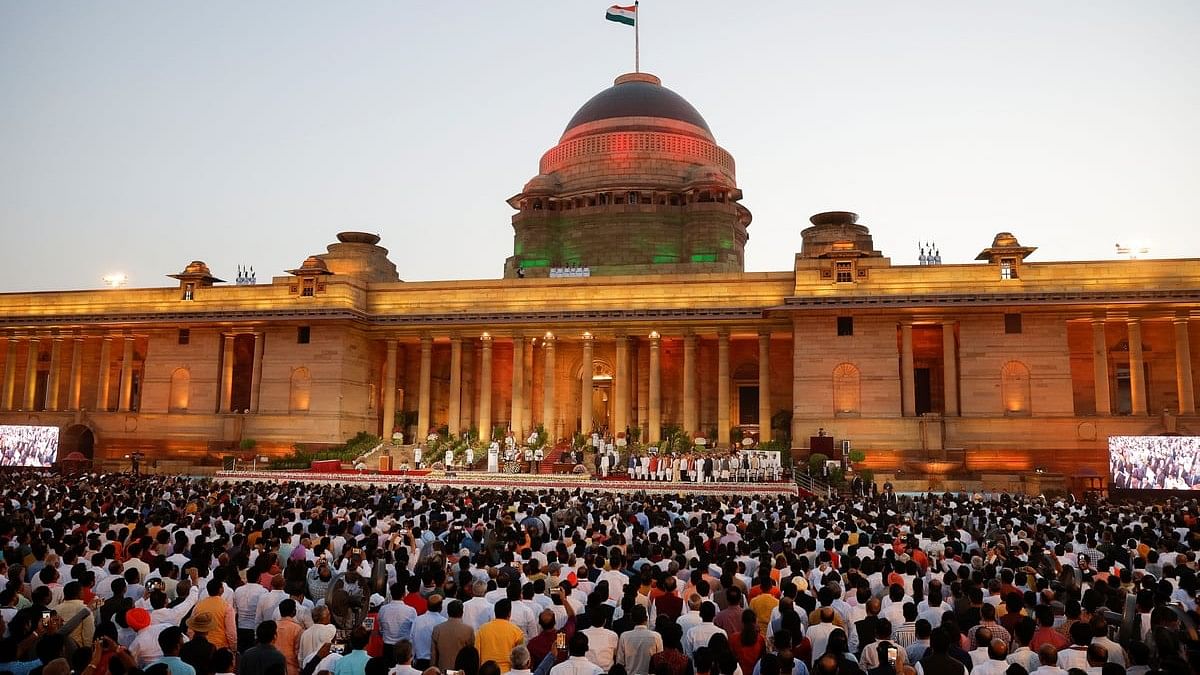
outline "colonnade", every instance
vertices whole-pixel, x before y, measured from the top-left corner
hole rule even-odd
[[[636,336],[625,334],[599,337],[587,330],[580,333],[516,333],[504,339],[511,340],[511,404],[508,421],[515,433],[524,436],[540,422],[553,434],[562,416],[569,418],[560,429],[565,434],[591,431],[595,420],[592,397],[593,364],[597,348],[611,348],[615,356],[611,393],[613,400],[609,427],[615,432],[623,431],[639,420],[646,442],[662,440],[664,391],[662,353],[664,338],[656,329]],[[473,336],[449,335],[449,398],[446,408],[446,425],[455,434],[475,424],[483,441],[493,438],[494,335],[486,332]],[[693,434],[701,432],[698,362],[701,336],[689,331],[674,336],[682,342],[682,429]],[[432,417],[433,335],[418,338],[420,353],[416,411],[418,433],[423,435],[438,425]],[[722,437],[730,428],[730,334],[723,330],[716,335],[717,358],[716,399],[718,429]],[[386,342],[382,383],[382,420],[387,434],[396,415],[400,338],[390,338]],[[770,399],[770,333],[758,334],[759,438],[770,441],[772,409]],[[555,365],[563,344],[577,345],[581,363],[577,417],[560,410],[560,396],[572,394],[575,374],[563,376]],[[479,397],[477,417],[470,405],[463,404],[473,392],[464,374],[463,344],[470,342],[479,360]],[[531,369],[536,358],[541,360],[541,415],[533,416]],[[645,348],[649,370],[644,374],[645,393],[637,396],[640,414],[633,404],[636,391],[638,348]]]

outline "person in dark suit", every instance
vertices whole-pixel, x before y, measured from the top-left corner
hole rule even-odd
[[[856,644],[859,649],[875,641],[877,626],[881,609],[881,601],[877,598],[870,597],[870,589],[866,589],[860,589],[860,594],[865,590],[868,597],[865,607],[868,616],[854,623],[857,639]]]
[[[704,474],[706,482],[714,482],[713,473],[713,461],[711,457],[706,457],[704,461]]]

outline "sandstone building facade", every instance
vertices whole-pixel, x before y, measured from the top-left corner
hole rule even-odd
[[[78,449],[103,460],[137,450],[152,458],[210,462],[247,437],[269,452],[285,452],[298,443],[339,443],[360,430],[383,435],[399,423],[410,434],[442,426],[488,438],[498,426],[524,433],[541,423],[559,438],[595,428],[640,430],[643,439],[658,440],[669,426],[725,444],[747,430],[765,440],[783,436],[799,449],[820,429],[867,452],[867,465],[882,470],[961,469],[1019,474],[1038,468],[1071,474],[1083,467],[1106,473],[1106,436],[1200,431],[1192,356],[1200,339],[1190,322],[1200,314],[1200,264],[1192,259],[1044,262],[1008,232],[982,241],[978,263],[931,266],[895,265],[873,245],[869,229],[851,212],[818,213],[798,235],[794,268],[776,272],[745,272],[743,262],[751,220],[736,182],[734,162],[693,107],[650,75],[625,75],[582,107],[533,177],[513,199],[514,248],[500,280],[404,283],[377,235],[351,232],[267,285],[224,286],[201,261],[192,262],[167,287],[0,294],[0,424],[52,424],[63,428],[63,454]]]

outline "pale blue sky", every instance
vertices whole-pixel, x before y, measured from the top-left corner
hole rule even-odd
[[[103,273],[125,270],[135,286],[162,286],[191,259],[205,259],[217,275],[232,281],[237,263],[253,264],[263,281],[321,251],[341,229],[379,232],[405,280],[498,278],[513,241],[506,198],[520,191],[578,106],[632,66],[632,29],[603,20],[606,1],[406,3],[394,2],[8,2],[0,12],[0,291],[100,287]],[[642,66],[695,105],[738,165],[738,181],[754,217],[746,257],[747,271],[789,270],[809,214],[825,210],[856,210],[894,263],[914,264],[918,239],[936,239],[946,262],[969,262],[1002,229],[1039,248],[1032,260],[1113,258],[1115,242],[1146,241],[1155,257],[1200,256],[1200,2],[1004,1],[715,2],[648,0],[642,6]]]

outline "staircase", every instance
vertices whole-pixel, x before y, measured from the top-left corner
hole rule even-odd
[[[804,473],[797,473],[795,478],[802,496],[830,498],[838,495],[840,491],[830,485],[817,480],[811,475]]]

